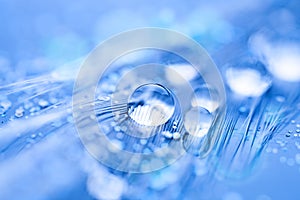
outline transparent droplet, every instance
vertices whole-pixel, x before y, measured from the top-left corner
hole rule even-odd
[[[171,132],[167,131],[164,131],[161,133],[165,138],[170,139],[174,136],[173,135]]]
[[[207,134],[212,122],[213,117],[211,113],[207,110],[205,108],[199,107],[197,108],[193,108],[186,113],[184,120],[184,125],[187,132],[192,135],[198,137],[202,137],[206,135]]]
[[[184,120],[184,125],[186,132],[183,137],[183,145],[185,149],[188,153],[190,153],[195,156],[200,156],[201,152],[201,150],[200,150],[204,144],[203,141],[205,141],[205,137],[208,133],[211,126],[213,117],[209,111],[203,108],[199,107],[200,108],[193,108],[186,113]]]
[[[276,96],[276,101],[280,102],[281,103],[285,101],[285,97],[281,96]]]
[[[201,86],[194,91],[194,95],[195,95],[192,100],[191,103],[193,107],[202,107],[206,109],[210,112],[212,113],[213,112],[219,107],[219,103],[218,99],[215,98],[219,95],[217,95],[217,91],[214,90],[207,85],[206,84]]]
[[[260,33],[258,33],[251,37],[250,42],[250,46],[254,54],[261,60],[265,63],[269,71],[276,77],[285,81],[293,81],[295,82],[300,80],[300,70],[299,66],[300,60],[300,53],[299,42],[293,41],[295,42],[287,41],[282,41],[278,42],[272,41],[265,35]]]
[[[49,104],[49,102],[45,100],[41,99],[41,101],[40,99],[38,103],[39,105],[39,106],[43,108],[48,106]]]
[[[263,65],[259,63],[249,63],[245,64],[241,62],[239,66],[229,67],[226,71],[226,77],[227,83],[230,89],[235,93],[242,96],[252,97],[256,97],[260,96],[266,92],[270,87],[272,83],[272,81],[270,76],[265,70]]]
[[[15,115],[18,119],[19,118],[23,116],[24,114],[24,109],[21,107],[17,109],[16,108]]]
[[[168,89],[161,85],[157,84],[146,84],[137,88],[129,98],[128,111],[130,118],[139,124],[147,126],[156,126],[161,125],[167,122],[172,116],[174,112],[175,108],[175,104],[174,99],[172,95]]]
[[[6,100],[2,101],[1,100],[0,107],[2,107],[4,111],[6,111],[11,107],[12,103],[10,101]]]
[[[180,139],[181,135],[179,132],[174,132],[173,135],[173,139],[176,140]]]

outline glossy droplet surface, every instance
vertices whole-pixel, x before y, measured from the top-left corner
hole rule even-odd
[[[132,120],[139,124],[147,126],[156,126],[161,125],[167,122],[172,116],[174,112],[175,108],[175,102],[173,97],[171,93],[168,89],[161,85],[157,84],[146,84],[137,88],[132,94],[129,99],[128,108],[128,114]]]

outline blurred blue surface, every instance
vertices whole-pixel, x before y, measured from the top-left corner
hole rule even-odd
[[[232,200],[251,199],[264,200],[275,199],[299,199],[300,193],[298,186],[300,179],[300,53],[300,1],[280,1],[270,0],[262,2],[257,0],[233,1],[159,1],[155,2],[127,1],[34,1],[0,0],[0,159],[0,199],[213,199]],[[71,110],[61,111],[59,106],[66,105],[71,101],[73,82],[66,78],[52,81],[47,77],[54,71],[63,72],[62,65],[83,57],[102,41],[115,34],[129,29],[149,26],[168,28],[187,34],[205,47],[219,68],[227,85],[228,104],[227,123],[220,145],[228,143],[226,147],[220,146],[213,155],[203,161],[189,154],[170,167],[160,171],[147,174],[126,174],[106,168],[91,157],[83,148],[72,123]],[[252,67],[252,58],[261,64],[255,64],[256,73],[239,71],[247,68],[247,62]],[[254,127],[263,127],[269,133],[260,138]],[[243,138],[244,125],[249,123],[249,138]],[[251,138],[258,147],[257,150],[248,146]],[[66,73],[73,75],[77,72],[68,67]],[[238,143],[243,140],[244,147],[240,152]],[[244,78],[235,77],[244,74]],[[232,67],[234,71],[227,71]]]

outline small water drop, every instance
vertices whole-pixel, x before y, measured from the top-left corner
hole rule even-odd
[[[23,116],[24,114],[24,109],[21,107],[17,109],[16,108],[15,115],[18,119],[19,118]]]
[[[100,101],[109,101],[110,99],[110,97],[109,96],[105,96],[99,95],[97,99]]]
[[[115,126],[114,129],[117,133],[118,132],[121,130],[121,127],[119,126]]]
[[[276,98],[275,98],[277,102],[281,103],[285,101],[285,97],[281,96],[276,96]]]
[[[173,132],[173,139],[176,140],[180,139],[181,135],[179,132],[175,132],[174,134]]]
[[[195,95],[192,99],[191,103],[192,107],[201,107],[206,109],[210,112],[213,113],[219,106],[218,98],[218,94],[216,90],[213,89],[209,86],[205,84],[196,89],[195,88],[194,95]]]
[[[145,139],[141,139],[140,142],[142,145],[146,145],[147,144],[147,140]]]
[[[161,134],[166,138],[170,139],[174,136],[173,135],[171,132],[167,131],[163,131]]]
[[[249,111],[248,108],[244,107],[246,106],[241,106],[239,109],[240,114],[241,113],[245,113]]]
[[[119,139],[123,139],[124,138],[124,134],[122,132],[118,132],[116,135],[117,138]]]
[[[197,108],[193,108],[186,113],[184,120],[184,125],[187,132],[191,135],[198,137],[202,137],[206,135],[207,134],[212,122],[212,115],[209,111],[204,108],[199,107]]]
[[[185,150],[195,156],[200,156],[201,154],[200,150],[204,142],[206,137],[205,137],[208,133],[211,126],[212,120],[213,119],[211,113],[207,110],[203,108],[199,107],[200,108],[193,108],[186,113],[184,120],[184,125],[186,132],[183,137],[183,145]]]
[[[2,107],[6,112],[12,105],[12,103],[10,101],[6,100],[2,101],[1,100],[0,107]]]
[[[41,99],[40,101],[39,99],[38,105],[43,108],[47,107],[49,104],[49,102],[43,99]]]
[[[24,108],[27,110],[31,108],[33,105],[33,103],[31,102],[25,102],[24,104]]]

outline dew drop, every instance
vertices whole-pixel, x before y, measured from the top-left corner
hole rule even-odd
[[[267,73],[262,73],[267,70],[265,70],[255,69],[257,65],[258,64],[252,64],[255,66],[246,67],[242,66],[238,67],[231,67],[226,70],[226,74],[227,83],[230,89],[235,93],[242,96],[252,97],[256,97],[260,96],[266,92],[268,90],[272,83],[272,81],[270,77]]]
[[[173,135],[171,132],[167,131],[164,131],[161,133],[165,138],[170,139],[174,136]]]
[[[179,132],[175,132],[174,134],[173,132],[173,139],[176,140],[180,139],[181,135]]]
[[[192,99],[191,103],[192,107],[202,107],[206,109],[210,112],[212,113],[213,112],[219,107],[218,96],[217,91],[205,84],[196,89],[195,88],[194,95],[195,95]]]
[[[21,107],[17,109],[16,108],[15,115],[18,119],[19,118],[23,116],[24,114],[24,109]]]
[[[146,84],[137,88],[132,94],[129,99],[128,109],[128,113],[131,119],[139,124],[147,126],[156,126],[161,125],[167,122],[172,116],[174,112],[175,108],[175,103],[172,95],[168,89],[161,85],[157,84]]]
[[[40,101],[39,99],[38,105],[43,108],[47,107],[49,104],[49,102],[45,100],[41,99]]]
[[[281,103],[285,101],[285,97],[281,96],[276,96],[276,98],[275,98],[277,102]]]
[[[187,132],[191,135],[198,137],[202,137],[206,135],[207,134],[212,122],[212,115],[209,111],[204,108],[199,107],[197,108],[193,108],[186,113],[184,120],[184,125]]]
[[[12,103],[10,101],[6,100],[4,102],[3,100],[0,104],[0,105],[6,112],[12,105]]]

